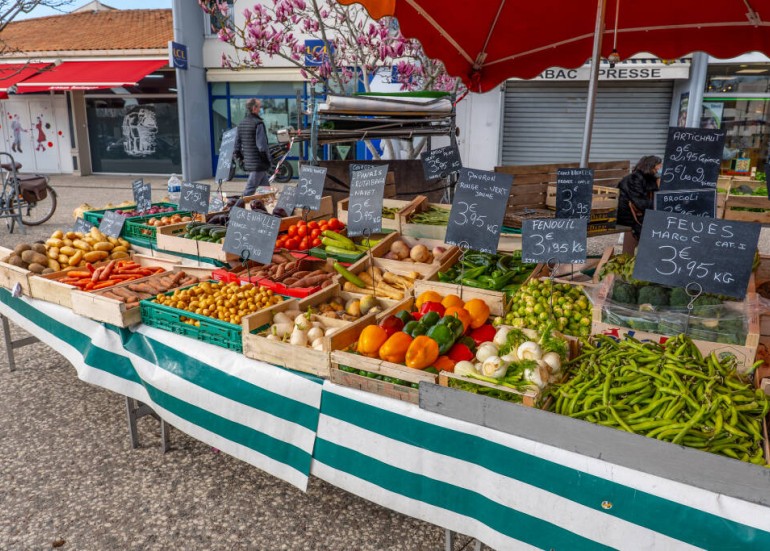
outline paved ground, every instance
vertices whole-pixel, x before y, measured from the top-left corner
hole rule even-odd
[[[5,350],[0,350],[0,546],[0,550],[44,550],[64,541],[61,550],[280,550],[443,550],[443,529],[386,510],[313,478],[306,494],[281,481],[173,430],[171,453],[160,455],[158,422],[147,418],[140,420],[141,449],[131,451],[124,411],[124,399],[110,392],[78,381],[74,368],[56,352],[41,343],[17,350],[17,372],[9,373]],[[72,226],[72,210],[85,201],[95,206],[129,199],[131,177],[53,177],[52,182],[58,193],[59,205],[53,219],[39,228],[28,228],[28,235],[10,234],[0,221],[0,243],[6,246],[34,239],[47,238],[55,229]],[[145,178],[153,183],[154,198],[165,194],[165,182],[160,178]],[[225,187],[227,192],[240,192],[241,183]],[[469,539],[460,537],[455,549],[467,546]],[[16,339],[24,333],[14,326]]]

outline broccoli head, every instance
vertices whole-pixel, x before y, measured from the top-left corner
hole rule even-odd
[[[717,297],[710,295],[700,295],[693,303],[693,309],[692,314],[701,317],[717,317],[721,310],[722,301]]]
[[[628,304],[636,304],[637,300],[637,290],[634,286],[620,280],[616,280],[613,285],[612,296],[612,300],[619,303]]]
[[[656,308],[667,306],[669,303],[669,290],[665,287],[649,285],[641,288],[638,293],[638,304],[648,304]]]
[[[672,307],[686,309],[690,302],[691,298],[687,293],[685,289],[681,287],[673,288],[670,295],[670,306]]]

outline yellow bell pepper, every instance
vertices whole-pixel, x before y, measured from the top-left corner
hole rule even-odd
[[[429,367],[435,362],[439,355],[439,347],[438,343],[429,337],[424,335],[420,335],[413,340],[408,349],[406,355],[406,365],[411,368],[422,369]]]
[[[363,329],[360,335],[357,347],[357,351],[361,354],[369,357],[376,358],[381,347],[385,343],[388,338],[387,332],[382,328],[376,325],[370,325]]]
[[[404,363],[406,357],[407,351],[413,340],[411,336],[401,331],[398,331],[391,335],[385,343],[379,348],[379,357],[384,361],[395,363]]]
[[[486,302],[480,299],[472,299],[464,304],[463,308],[471,314],[471,328],[475,329],[485,324],[490,316],[490,309]]]

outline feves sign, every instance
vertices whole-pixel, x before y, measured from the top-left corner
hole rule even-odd
[[[525,219],[522,228],[522,260],[527,263],[544,263],[555,262],[561,264],[583,263],[586,259],[587,251],[586,243],[587,239],[587,220],[582,218],[560,219]]]
[[[685,287],[692,282],[700,284],[703,292],[725,295],[742,299],[746,293],[759,237],[760,225],[755,223],[717,220],[665,212],[648,210],[645,215],[633,274],[634,278],[664,285]]]
[[[445,238],[446,243],[484,252],[496,253],[508,199],[513,181],[513,175],[508,174],[461,168],[456,187]]]
[[[662,191],[707,188],[715,188],[719,177],[725,138],[725,131],[719,130],[671,127],[669,130],[663,165],[660,187]]]

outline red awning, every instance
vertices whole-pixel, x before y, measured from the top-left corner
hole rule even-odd
[[[25,93],[55,90],[87,90],[113,88],[127,86],[134,86],[143,78],[157,69],[168,65],[168,60],[154,60],[66,61],[52,69],[21,82],[17,86],[18,93]]]
[[[0,99],[8,98],[7,93],[9,89],[18,83],[36,74],[43,69],[51,65],[51,63],[11,63],[7,64],[0,64]]]

